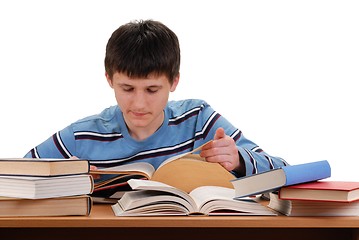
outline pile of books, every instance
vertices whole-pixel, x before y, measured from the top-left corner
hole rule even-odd
[[[92,201],[90,195],[93,191],[94,185],[93,178],[89,173],[89,164],[88,160],[54,159],[11,158],[0,158],[0,216],[5,217],[22,216],[52,216],[89,215],[92,207]]]
[[[287,216],[359,216],[359,182],[345,181],[332,181],[324,180],[322,181],[318,181],[294,185],[281,188],[279,191],[270,193],[270,202],[267,206]]]
[[[341,181],[331,181],[327,179],[331,176],[331,169],[328,161],[322,160],[294,165],[290,165],[260,173],[232,180],[232,183],[236,191],[235,198],[239,199],[246,196],[264,194],[269,197],[269,208],[287,216],[359,216],[359,182]]]

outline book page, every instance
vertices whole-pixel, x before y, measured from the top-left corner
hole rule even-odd
[[[222,199],[228,200],[232,200],[234,198],[235,194],[235,190],[230,188],[221,187],[215,186],[202,186],[195,189],[188,194],[193,198],[196,203],[196,205],[200,208],[205,204],[210,201]]]
[[[186,157],[191,158],[195,158],[195,159],[204,161],[206,160],[202,158],[197,154],[192,154],[194,153],[200,150],[201,150],[201,148],[207,144],[213,140],[209,141],[196,148],[189,152],[184,153],[177,155],[174,156],[168,159],[161,163],[159,167],[156,169],[158,169],[170,162],[172,162],[172,161]]]
[[[181,210],[180,212],[183,214],[188,214],[194,211],[193,206],[189,202],[182,198],[176,195],[171,194],[166,191],[148,190],[139,190],[137,191],[127,192],[122,198],[118,200],[118,204],[120,205],[122,209],[128,213],[141,214],[147,213],[150,209],[156,210],[158,212],[164,213],[170,210],[173,212]],[[167,206],[164,208],[162,207]]]
[[[145,162],[133,162],[135,163],[130,163],[122,165],[120,165],[112,167],[99,168],[96,170],[91,170],[90,173],[93,174],[123,174],[123,175],[127,174],[138,175],[142,175],[148,179],[150,179],[152,175],[155,170],[153,166],[149,163]]]
[[[196,206],[196,204],[192,197],[184,191],[180,189],[176,189],[175,187],[168,185],[164,183],[150,180],[133,179],[129,179],[128,183],[134,191],[135,190],[154,190],[167,192],[178,196],[184,199],[188,202],[193,206]]]
[[[193,190],[190,194],[195,201],[198,207],[200,212],[207,215],[277,215],[264,206],[255,201],[254,199],[249,197],[245,197],[240,199],[233,199],[235,195],[235,190],[228,188],[213,186],[204,186]]]
[[[134,163],[130,163],[111,167],[100,167],[99,166],[97,170],[91,170],[90,173],[93,174],[127,174],[142,175],[148,179],[152,179],[151,178],[155,171],[154,167],[149,163],[145,162],[132,162]],[[158,168],[158,169],[168,163],[181,158],[187,155],[193,159],[202,160],[199,156],[191,156],[192,153],[197,151],[201,149],[205,144],[210,143],[208,142],[195,149],[190,152],[188,152],[174,156],[164,161]]]
[[[225,169],[218,163],[212,163],[204,161],[200,161],[196,159],[192,158],[187,158],[187,156],[180,159],[175,160],[164,165],[160,168],[156,170],[151,179],[151,180],[165,183],[174,187],[182,190],[188,193],[194,189],[201,186],[220,186],[224,187],[233,188],[233,186],[230,181],[235,178],[230,172]]]

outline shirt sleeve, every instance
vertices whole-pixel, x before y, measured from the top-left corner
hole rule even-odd
[[[224,117],[212,109],[208,104],[204,104],[201,112],[198,116],[197,127],[196,131],[201,134],[197,134],[197,136],[202,136],[196,141],[195,148],[203,144],[208,141],[212,140],[214,136],[217,129],[221,127],[225,130],[225,134],[233,138],[237,146],[240,157],[242,157],[245,168],[245,175],[250,175],[262,172],[281,167],[282,166],[289,165],[285,160],[279,157],[269,155],[254,142],[246,138],[240,130],[234,126]],[[238,173],[233,173],[238,176]]]
[[[69,126],[54,134],[46,140],[40,144],[29,151],[24,157],[27,158],[69,158],[74,155],[76,148],[75,140],[73,131],[71,126]]]

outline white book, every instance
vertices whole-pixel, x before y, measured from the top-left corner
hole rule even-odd
[[[94,186],[93,181],[93,177],[88,174],[80,174],[78,175],[73,175],[54,177],[45,177],[15,176],[0,176],[0,196],[7,197],[17,198],[34,199],[38,199],[60,197],[81,195],[92,194]]]
[[[273,211],[257,202],[252,198],[247,197],[240,199],[234,199],[235,193],[235,189],[218,186],[202,186],[195,189],[188,193],[182,190],[163,183],[150,180],[130,179],[128,183],[134,191],[126,192],[123,196],[116,204],[111,206],[116,216],[138,216],[171,215],[277,215]]]

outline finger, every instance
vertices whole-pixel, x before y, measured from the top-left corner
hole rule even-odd
[[[227,147],[229,145],[223,144],[223,146],[216,144],[219,146],[213,146],[212,148],[206,149],[202,149],[202,151],[200,153],[201,156],[204,157],[209,157],[223,155],[229,155],[233,154],[234,151]]]
[[[207,163],[208,162],[217,163],[221,165],[224,168],[229,171],[233,170],[234,169],[234,165],[231,161],[231,157],[228,155],[218,155],[220,156],[215,156],[206,158]]]
[[[99,179],[102,177],[98,174],[91,174],[95,180]],[[90,172],[99,169],[94,165],[90,165]]]
[[[226,161],[228,162],[223,162],[219,163],[222,167],[229,171],[231,171],[235,168],[232,166],[234,166],[232,162],[230,162]]]
[[[94,165],[90,165],[90,170],[97,170],[98,168]]]
[[[214,156],[210,156],[206,157],[206,161],[209,162],[214,162],[219,163],[226,162],[230,161],[230,156],[228,155],[212,155]]]
[[[231,147],[232,146],[234,141],[231,137],[227,136],[223,137],[225,138],[221,138],[217,140],[214,140],[210,142],[201,148],[202,151],[210,150],[214,150],[217,149],[216,151],[222,151],[218,149],[221,149],[223,150],[223,148]],[[213,154],[219,154],[223,152],[221,152],[216,152]],[[224,151],[227,152],[227,150]]]
[[[223,128],[221,128],[221,127],[217,129],[214,137],[214,140],[217,140],[225,137],[226,135]]]
[[[214,141],[210,141],[206,143],[206,144],[202,146],[201,151],[206,150],[214,148],[226,146],[228,143],[228,141],[216,141],[219,140],[223,140],[228,136],[225,133],[223,128],[218,128],[216,131],[214,138]]]

